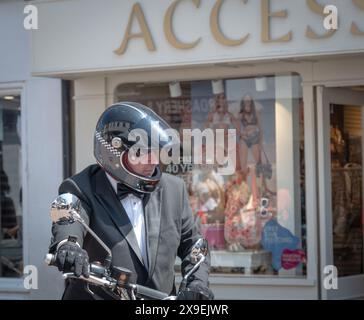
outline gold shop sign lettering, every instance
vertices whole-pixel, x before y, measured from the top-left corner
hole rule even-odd
[[[126,52],[129,42],[134,39],[139,39],[144,41],[146,46],[149,51],[156,51],[157,49],[140,3],[134,3],[128,19],[128,22],[121,45],[114,51],[117,55],[122,55]],[[198,46],[202,39],[198,35],[193,39],[188,42],[182,42],[178,37],[173,27],[173,20],[177,13],[176,9],[180,3],[184,1],[189,2],[193,5],[195,10],[199,10],[202,1],[208,0],[175,0],[168,7],[164,15],[163,28],[165,37],[169,44],[177,49],[184,50],[192,49]],[[274,19],[284,19],[288,17],[288,10],[275,11],[271,11],[272,0],[260,0],[261,30],[261,43],[278,43],[291,42],[294,33],[290,30],[280,36],[273,38],[271,35],[271,21]],[[233,39],[223,32],[221,29],[219,17],[221,9],[228,0],[216,0],[213,6],[210,14],[209,25],[212,36],[218,43],[224,46],[238,46],[242,45],[249,40],[250,34],[242,32],[241,37]],[[317,31],[307,24],[305,32],[305,36],[310,39],[323,39],[332,37],[337,30],[325,30]],[[324,6],[316,0],[305,0],[308,7],[312,13],[323,19],[325,19]],[[361,30],[356,21],[351,21],[350,33],[354,36],[364,36],[364,29]],[[352,5],[358,10],[364,11],[364,0],[347,0],[348,4]],[[139,31],[133,33],[132,28],[134,23],[138,24]],[[241,0],[244,5],[248,5],[250,0]],[[178,11],[178,14],[183,14],[183,12]]]

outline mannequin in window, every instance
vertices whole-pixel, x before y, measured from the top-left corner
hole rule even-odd
[[[249,150],[251,150],[255,163],[257,164],[261,163],[261,155],[263,139],[262,121],[260,111],[257,107],[257,105],[250,94],[246,94],[241,101],[240,108],[239,119],[241,124],[240,133],[240,166],[242,171],[246,173],[248,162],[247,164]]]

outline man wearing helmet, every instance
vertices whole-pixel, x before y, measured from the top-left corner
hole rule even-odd
[[[186,274],[193,266],[190,260],[190,250],[200,236],[194,221],[188,201],[188,196],[183,180],[174,176],[161,172],[158,160],[160,151],[172,144],[168,136],[169,125],[155,113],[144,105],[132,102],[122,102],[113,105],[104,111],[97,124],[94,137],[94,153],[97,163],[88,167],[81,172],[66,180],[59,186],[59,193],[72,193],[80,199],[82,204],[81,215],[91,228],[111,250],[113,258],[112,264],[130,269],[133,273],[130,281],[171,294],[175,294],[174,265],[176,256],[180,256],[182,274]],[[84,229],[80,224],[53,224],[52,229],[52,240],[49,252],[56,253],[56,264],[60,271],[74,271],[76,275],[88,276],[88,261],[104,261],[106,253],[103,249]],[[214,297],[208,286],[209,263],[208,259],[200,266],[187,285],[189,289],[205,293],[210,298]],[[91,299],[83,281],[68,281],[62,299]],[[76,243],[67,240],[70,235],[77,237]],[[134,132],[144,133],[136,138]],[[101,297],[107,298],[100,292]]]

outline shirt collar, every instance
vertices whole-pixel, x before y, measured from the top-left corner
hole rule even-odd
[[[117,192],[117,184],[118,184],[117,180],[116,180],[110,175],[105,171],[105,173],[112,187],[115,192],[116,194]]]

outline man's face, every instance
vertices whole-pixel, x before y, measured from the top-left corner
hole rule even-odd
[[[153,175],[152,174],[154,173],[155,169],[159,162],[159,158],[157,152],[158,151],[153,151],[147,150],[149,151],[142,152],[136,156],[132,155],[128,157],[128,163],[130,167],[130,169],[139,175],[148,177]]]

